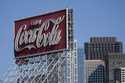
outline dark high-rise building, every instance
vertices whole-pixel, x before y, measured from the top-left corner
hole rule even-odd
[[[117,37],[91,37],[89,42],[86,42],[84,45],[85,55],[87,60],[105,60],[105,55],[106,57],[108,53],[117,53],[122,52],[122,42],[119,41],[115,38]]]

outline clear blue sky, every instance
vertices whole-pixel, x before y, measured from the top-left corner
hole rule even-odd
[[[55,10],[63,9],[67,7],[75,9],[74,10],[74,30],[75,40],[76,38],[82,47],[84,42],[89,40],[89,37],[94,36],[115,36],[125,44],[125,40],[124,36],[125,32],[125,0],[0,0],[0,76],[4,74],[7,70],[10,64],[12,64],[12,63],[14,59],[14,55],[13,50],[14,50],[13,46],[14,30],[14,20],[36,15],[39,15],[43,13]]]

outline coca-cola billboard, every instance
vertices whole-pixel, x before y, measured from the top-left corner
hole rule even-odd
[[[43,15],[32,17],[15,21],[15,37],[14,39],[15,57],[25,57],[39,54],[52,52],[65,49],[66,47],[66,22],[67,17],[66,14],[66,10],[61,10],[56,12],[50,13]]]

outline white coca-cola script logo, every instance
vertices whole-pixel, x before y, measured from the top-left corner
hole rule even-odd
[[[32,48],[39,48],[48,46],[55,45],[59,43],[61,39],[61,30],[59,28],[60,24],[64,19],[65,16],[61,16],[61,17],[56,18],[58,19],[49,19],[43,22],[41,21],[40,20],[41,24],[39,27],[36,27],[32,29],[28,29],[28,26],[25,24],[20,26],[18,31],[15,37],[15,49],[16,51],[20,51],[27,48],[30,50]],[[52,25],[51,29],[52,27],[51,31],[50,31],[46,33],[44,32],[48,31],[48,30],[50,27],[50,23],[53,23],[53,27]],[[24,45],[23,47],[19,47],[23,45]]]

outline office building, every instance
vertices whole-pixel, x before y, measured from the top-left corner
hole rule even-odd
[[[111,53],[109,54],[108,55],[108,56],[106,60],[106,77],[107,81],[106,79],[107,82],[105,83],[125,83],[125,78],[124,80],[125,76],[124,78],[125,74],[125,54],[119,53]]]
[[[115,38],[117,37],[91,37],[89,42],[86,42],[84,45],[85,55],[87,60],[99,60],[97,59],[101,60],[105,60],[105,56],[106,57],[108,53],[115,53],[122,52],[122,42],[119,41]]]
[[[114,80],[115,82],[113,83],[125,83],[125,67],[119,67],[121,68],[114,69]]]
[[[105,83],[105,72],[106,74],[105,69],[105,64],[103,60],[85,60],[85,70],[84,70],[86,74],[84,75],[86,76],[85,79],[85,83]]]

